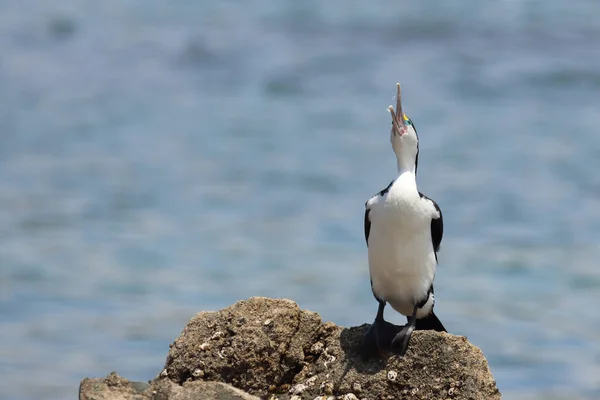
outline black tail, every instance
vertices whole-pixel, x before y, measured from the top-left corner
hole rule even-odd
[[[447,332],[442,324],[433,311],[429,315],[423,318],[416,320],[416,326],[415,330],[434,330],[440,332]]]

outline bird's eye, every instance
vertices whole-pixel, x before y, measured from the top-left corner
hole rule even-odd
[[[409,125],[408,126],[412,125],[412,122],[404,113],[403,117],[405,125]]]

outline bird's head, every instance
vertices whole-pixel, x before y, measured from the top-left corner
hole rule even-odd
[[[401,100],[400,84],[397,84],[397,97],[396,110],[391,106],[388,107],[392,117],[392,125],[390,133],[390,141],[397,158],[399,171],[411,171],[416,174],[419,148],[418,137],[415,126],[412,122],[403,112]]]

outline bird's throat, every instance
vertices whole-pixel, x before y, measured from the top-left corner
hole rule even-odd
[[[402,154],[404,155],[398,156],[397,157],[397,164],[399,176],[406,172],[411,173],[416,176],[416,162],[415,158],[407,155]]]

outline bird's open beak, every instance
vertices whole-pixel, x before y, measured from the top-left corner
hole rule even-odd
[[[407,130],[404,121],[404,115],[402,110],[400,85],[401,84],[397,83],[397,96],[396,111],[390,104],[389,108],[388,108],[391,114],[392,118],[392,128],[394,136],[401,136],[407,132]]]

